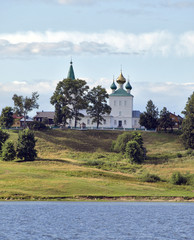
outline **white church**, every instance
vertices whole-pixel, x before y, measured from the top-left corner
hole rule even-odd
[[[140,128],[139,120],[140,116],[140,111],[133,111],[133,96],[131,93],[132,87],[128,79],[127,84],[121,70],[121,72],[119,76],[116,81],[118,86],[115,84],[114,80],[110,87],[112,92],[109,96],[109,104],[111,108],[111,113],[103,116],[104,120],[100,126],[99,124],[99,128],[108,129],[136,129]],[[96,129],[96,123],[92,123],[92,119],[90,115],[87,114],[86,110],[79,111],[85,116],[80,119],[77,123],[77,127]],[[55,112],[47,112],[41,111],[43,112],[37,112],[37,114],[34,118],[34,120],[42,122],[46,118],[51,126],[54,124],[54,118]],[[68,72],[67,79],[75,80],[75,76],[72,61],[70,63],[70,67]],[[74,121],[69,119],[68,127],[74,128]]]
[[[109,115],[105,115],[103,116],[105,120],[102,123],[99,127],[102,128],[113,128],[111,129],[119,128],[130,129],[135,128],[140,128],[139,119],[140,115],[140,111],[134,111],[133,108],[133,100],[134,96],[131,93],[132,87],[128,79],[127,84],[121,70],[121,72],[119,76],[116,81],[118,84],[118,88],[116,85],[114,81],[110,87],[112,91],[112,92],[109,96],[109,104],[111,108],[111,112]],[[92,123],[92,117],[87,114],[86,110],[79,111],[84,114],[84,117],[78,122],[78,126],[83,126],[87,128],[94,128],[96,127],[96,123]],[[70,62],[70,66],[67,78],[74,80],[75,78],[72,62]],[[70,127],[73,127],[74,125],[73,121],[69,122]]]

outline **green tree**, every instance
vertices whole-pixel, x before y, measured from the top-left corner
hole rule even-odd
[[[86,85],[86,81],[78,79],[63,79],[65,80],[59,82],[53,95],[50,100],[51,104],[55,106],[55,123],[61,123],[65,125],[66,124],[68,119],[74,119],[75,121],[75,128],[77,125],[77,121],[79,121],[81,117],[85,116],[79,111],[87,108],[87,98],[86,98],[89,87]]]
[[[27,97],[19,96],[16,94],[14,94],[13,98],[12,98],[14,102],[14,109],[17,114],[24,117],[24,128],[26,128],[26,119],[28,112],[33,110],[34,108],[38,108],[39,106],[37,102],[39,96],[37,92],[33,92],[31,98]]]
[[[10,128],[12,126],[14,121],[13,116],[13,109],[10,107],[6,107],[2,109],[0,120],[1,126],[6,128]]]
[[[183,132],[181,136],[182,141],[185,147],[186,148],[190,148],[194,149],[194,91],[193,94],[189,97],[185,107],[185,111],[182,112],[185,116],[182,123],[182,132]]]
[[[87,98],[88,98],[89,105],[87,109],[87,113],[91,115],[92,119],[92,123],[96,122],[98,128],[101,123],[102,125],[102,121],[105,120],[103,116],[106,114],[110,114],[111,110],[111,107],[107,104],[108,94],[106,91],[106,89],[98,85],[98,86],[89,91]]]
[[[4,131],[1,129],[0,130],[0,152],[1,154],[2,146],[9,137],[9,134]]]
[[[132,134],[129,132],[125,132],[121,134],[117,137],[116,141],[113,141],[112,148],[113,151],[118,153],[120,152],[124,154],[126,149],[126,145],[128,141],[132,140]]]
[[[18,140],[17,145],[16,151],[17,155],[17,157],[21,159],[22,160],[29,161],[33,161],[37,156],[37,152],[35,148],[36,142],[34,135],[34,134],[31,130],[27,129],[24,130],[19,132]]]
[[[149,100],[146,107],[146,111],[140,115],[140,122],[139,120],[140,125],[145,127],[145,128],[149,130],[152,129],[156,129],[158,125],[158,110],[154,104],[153,104],[152,100]]]
[[[130,159],[131,163],[142,163],[144,159],[144,155],[143,151],[140,146],[135,140],[130,140],[132,141],[128,141],[126,145],[126,153],[125,151],[126,157]]]
[[[170,113],[165,106],[160,112],[159,125],[159,127],[164,129],[166,133],[167,128],[171,128],[173,130],[174,123],[171,117],[170,118]]]
[[[13,142],[9,141],[8,141],[4,143],[2,149],[2,159],[5,161],[11,161],[15,159],[16,153]]]

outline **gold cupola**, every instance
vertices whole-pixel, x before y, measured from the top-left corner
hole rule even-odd
[[[121,70],[121,72],[118,78],[117,77],[117,82],[118,84],[122,84],[123,85],[126,81],[126,80],[123,75],[122,72]]]

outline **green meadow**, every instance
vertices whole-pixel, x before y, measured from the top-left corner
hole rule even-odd
[[[111,148],[112,140],[115,140],[122,131],[112,131],[90,130],[81,131],[71,130],[58,130],[38,131],[35,132],[37,142],[36,146],[38,157],[35,161],[24,162],[16,160],[10,162],[0,161],[0,200],[92,200],[147,201],[153,200],[158,201],[194,201],[194,156],[193,151],[184,149],[177,134],[170,133],[142,132],[145,146],[147,150],[147,159],[142,165],[132,164],[121,154],[111,152]],[[191,176],[190,183],[185,185],[173,185],[170,180],[173,173],[178,171],[183,174],[188,174]],[[161,181],[153,182],[145,182],[143,176],[149,173],[157,175]],[[16,131],[9,131],[10,139],[16,142],[18,134]]]

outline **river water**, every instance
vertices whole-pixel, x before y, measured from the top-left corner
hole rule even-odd
[[[175,240],[190,240],[194,239],[194,203],[169,203],[127,202],[0,202],[0,240],[89,240]]]

